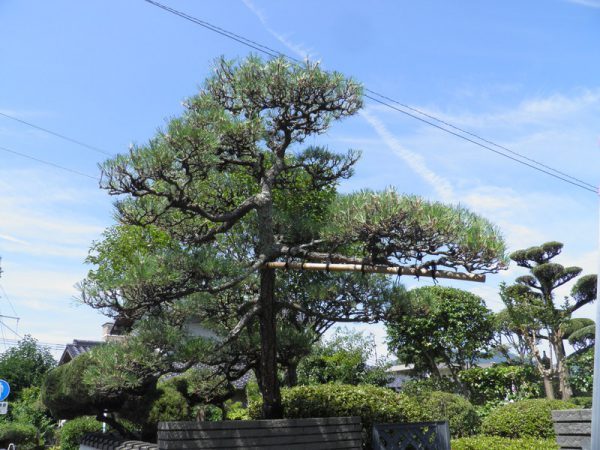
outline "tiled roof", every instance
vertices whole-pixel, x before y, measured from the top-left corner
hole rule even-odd
[[[241,390],[245,388],[247,384],[251,381],[253,374],[254,373],[250,370],[236,380],[231,382],[235,389]],[[163,375],[161,379],[166,380],[182,375],[182,372],[174,372]],[[203,363],[199,363],[192,367],[198,370],[209,368],[209,369],[212,367]]]
[[[69,361],[83,353],[85,353],[92,349],[92,348],[104,343],[105,342],[100,341],[82,340],[74,339],[72,344],[67,344],[65,349],[60,359],[59,364],[63,364]]]

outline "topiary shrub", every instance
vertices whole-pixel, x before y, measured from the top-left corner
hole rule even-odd
[[[429,421],[448,420],[451,434],[454,437],[458,437],[469,436],[476,433],[479,429],[480,423],[480,419],[473,405],[465,398],[459,395],[445,392],[436,391],[422,394],[416,397],[417,409],[421,421]]]
[[[489,414],[483,421],[481,429],[484,434],[514,438],[529,437],[551,439],[555,437],[551,415],[551,410],[575,409],[579,407],[572,403],[560,400],[534,399],[529,399],[507,404],[492,411]]]
[[[93,417],[86,416],[73,419],[66,422],[61,429],[60,434],[60,446],[61,450],[78,450],[81,441],[84,435],[88,433],[102,431],[102,424]]]
[[[89,353],[83,353],[68,363],[57,367],[48,372],[41,388],[41,399],[43,403],[50,411],[53,417],[57,419],[73,419],[87,415],[93,415],[106,409],[113,410],[118,409],[123,400],[119,398],[108,398],[90,389],[83,381],[84,373],[94,362]]]
[[[27,450],[37,448],[39,443],[39,433],[35,426],[29,424],[14,422],[0,423],[0,445],[3,448],[7,448],[10,443],[17,445],[19,449]]]
[[[550,439],[523,438],[517,439],[513,439],[496,436],[481,436],[477,436],[452,440],[451,446],[452,450],[558,450],[559,447],[554,440]]]

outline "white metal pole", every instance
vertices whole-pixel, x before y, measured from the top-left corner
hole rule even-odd
[[[591,450],[600,450],[600,301],[598,297],[600,293],[600,202],[599,204],[599,215],[598,232],[599,244],[598,249],[599,253],[598,258],[598,267],[597,298],[595,304],[596,308],[595,327],[595,338],[596,342],[594,350],[594,365],[593,382],[592,405]]]

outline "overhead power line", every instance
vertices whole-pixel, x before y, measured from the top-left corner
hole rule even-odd
[[[99,178],[58,164],[45,160],[11,149],[6,147],[0,146],[0,151],[3,151],[9,153],[41,163],[55,168],[75,174],[84,177],[99,181]]]
[[[63,350],[66,346],[66,344],[49,343],[43,342],[39,342],[38,340],[37,344],[43,347],[45,347],[56,350]],[[20,341],[16,339],[5,338],[5,345],[11,347],[18,346]]]
[[[448,122],[433,115],[400,102],[390,97],[367,88],[365,97],[384,106],[413,118],[433,127],[518,163],[587,191],[597,193],[596,186],[508,148]],[[282,57],[297,63],[304,62],[299,59],[230,31],[165,5],[153,0],[142,0],[150,4],[237,42],[254,49],[273,58]]]
[[[11,327],[9,326],[4,322],[0,320],[0,327],[5,328],[11,332],[16,336],[21,339],[22,337],[20,334]]]
[[[17,313],[7,293],[2,284],[0,284],[0,289],[2,292],[4,297],[7,301],[11,309],[15,315],[16,317],[17,315]]]
[[[65,135],[40,126],[0,111],[0,115],[11,120],[24,124],[28,126],[59,138],[64,140],[75,144],[92,151],[109,156],[113,156],[112,154],[102,149]]]
[[[588,191],[596,193],[597,189],[589,187],[587,183],[583,184],[571,180],[524,161],[518,159],[477,141],[473,139],[463,136],[455,132],[446,129],[441,126],[396,107],[369,95],[364,96],[376,102],[409,116],[448,133],[488,150],[538,171]],[[567,175],[568,178],[574,179],[574,178]],[[554,171],[560,173],[551,168],[550,169]]]
[[[426,117],[436,121],[455,130],[475,138],[485,143],[501,149],[530,162],[552,171],[591,188],[596,192],[596,186],[546,165],[543,163],[512,150],[504,146],[484,138],[479,135],[459,127],[421,110],[399,102],[389,97],[366,88],[365,91],[377,96],[387,101],[395,104]],[[385,106],[392,108],[389,104]],[[402,110],[398,110],[401,112],[407,114]],[[445,128],[444,131],[448,131]]]

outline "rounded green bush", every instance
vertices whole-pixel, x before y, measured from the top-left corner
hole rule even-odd
[[[38,431],[35,426],[29,424],[14,422],[9,422],[0,424],[0,444],[3,448],[7,448],[10,443],[14,443],[21,449],[32,449],[36,447],[38,442]]]
[[[529,399],[507,404],[496,409],[490,412],[488,416],[483,420],[482,427],[482,432],[487,435],[500,436],[512,438],[530,437],[551,439],[555,437],[551,416],[551,410],[577,409],[578,406],[570,402],[559,400],[535,399]]]
[[[160,395],[158,397],[151,405],[148,413],[148,417],[147,421],[151,423],[162,421],[179,421],[186,420],[190,417],[189,405],[184,396],[177,390],[169,386],[164,386],[157,389]]]
[[[434,392],[424,393],[416,397],[418,408],[421,414],[421,421],[429,421],[448,420],[451,434],[454,437],[459,437],[468,436],[474,434],[478,431],[480,424],[480,420],[475,408],[467,399],[459,395],[445,392],[433,391]]]
[[[60,446],[61,450],[78,450],[81,440],[85,434],[93,432],[98,432],[102,431],[102,424],[93,417],[83,416],[67,421],[60,430]]]
[[[553,439],[545,439],[527,438],[513,439],[496,436],[475,436],[473,437],[463,438],[452,440],[451,446],[452,450],[541,450],[557,450],[560,448]]]

